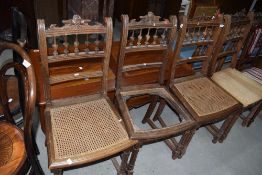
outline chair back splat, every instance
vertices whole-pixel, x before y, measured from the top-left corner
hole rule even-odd
[[[50,88],[53,84],[57,84],[71,81],[88,80],[101,77],[101,94],[106,94],[107,90],[108,68],[112,42],[112,22],[111,18],[105,18],[105,26],[99,23],[90,24],[90,20],[81,19],[81,17],[75,14],[72,20],[62,20],[64,26],[60,27],[52,25],[48,28],[45,27],[44,20],[38,20],[39,46],[40,50],[41,60],[46,77],[46,94],[47,102],[51,100]],[[56,74],[54,66],[62,66],[68,64],[70,61],[73,64],[81,60],[85,62],[85,60],[91,62],[97,59],[101,59],[102,65],[94,65],[94,67],[85,67],[84,62],[82,67],[78,67],[78,73],[66,73],[62,70]],[[51,48],[47,47],[51,45]]]
[[[239,12],[234,15],[230,16],[231,15],[226,15],[224,16],[225,26],[224,30],[221,34],[216,48],[213,55],[211,66],[210,65],[211,74],[224,68],[226,68],[222,66],[230,62],[230,66],[231,68],[235,68],[237,64],[238,58],[240,51],[242,48],[246,38],[247,37],[251,27],[251,23],[250,18],[243,13],[244,12]]]
[[[176,82],[183,81],[186,79],[190,79],[194,78],[198,76],[203,76],[207,75],[209,62],[211,58],[213,50],[216,44],[218,38],[221,31],[224,26],[222,23],[222,17],[214,17],[202,16],[204,17],[199,17],[191,19],[187,19],[186,17],[183,17],[182,23],[179,28],[181,28],[178,34],[178,39],[176,43],[176,47],[174,53],[174,60],[171,71],[170,83],[171,85]],[[199,72],[192,75],[175,79],[176,71],[180,64],[192,64],[194,69]],[[190,56],[186,56],[180,55],[182,51],[188,52],[188,50],[192,52]]]
[[[128,15],[122,15],[122,19],[123,25],[121,37],[121,43],[118,62],[117,80],[116,85],[116,89],[119,90],[125,86],[122,82],[123,78],[123,74],[128,72],[142,70],[146,69],[159,68],[159,77],[157,83],[162,84],[164,83],[165,72],[168,60],[172,54],[172,47],[176,32],[176,20],[175,16],[171,16],[169,20],[168,19],[160,20],[160,16],[155,16],[152,12],[148,12],[148,14],[144,16],[140,16],[140,21],[136,21],[136,19],[129,20]],[[159,59],[151,61],[143,62],[141,58],[137,64],[130,64],[128,60],[124,60],[127,54],[131,54],[135,52],[153,52],[155,51],[163,51],[163,57]]]

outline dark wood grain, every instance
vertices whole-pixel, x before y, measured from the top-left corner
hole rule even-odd
[[[0,88],[0,103],[2,107],[5,118],[12,118],[13,116],[10,109],[9,100],[7,88],[6,75],[7,70],[14,68],[19,74],[21,78],[21,83],[24,88],[24,99],[22,114],[23,116],[24,130],[21,134],[21,130],[15,126],[5,123],[3,124],[4,126],[1,125],[1,134],[3,129],[9,132],[3,132],[14,142],[9,146],[12,146],[13,151],[14,155],[20,155],[21,159],[19,157],[16,159],[11,158],[10,161],[12,165],[6,166],[2,172],[17,171],[13,173],[25,174],[29,169],[29,165],[31,165],[30,173],[39,175],[44,174],[38,161],[37,156],[37,147],[35,144],[32,131],[33,117],[35,105],[36,95],[36,84],[34,70],[29,57],[25,51],[18,45],[11,43],[4,42],[0,42],[0,55],[4,50],[10,49],[17,53],[23,60],[23,65],[16,62],[10,62],[3,65],[0,71],[0,81],[1,79]],[[13,139],[17,139],[19,141],[16,143]],[[2,142],[5,139],[1,139]]]

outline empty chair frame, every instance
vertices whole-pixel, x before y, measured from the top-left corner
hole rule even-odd
[[[248,116],[240,115],[244,119],[243,123],[243,127],[249,125],[250,123],[259,112],[261,109],[262,89],[262,85],[257,82],[243,73],[235,69],[237,64],[238,56],[242,48],[246,38],[250,30],[251,25],[251,21],[246,15],[242,13],[237,14],[232,16],[225,15],[225,30],[223,34],[220,38],[219,44],[214,53],[213,61],[213,65],[211,71],[213,73],[212,78],[216,83],[224,89],[236,99],[243,105],[243,111],[250,110]]]
[[[138,139],[141,144],[167,139],[165,141],[171,149],[173,154],[173,158],[181,158],[184,153],[187,146],[193,135],[196,128],[196,123],[191,118],[185,109],[181,106],[173,95],[169,93],[164,83],[164,78],[168,60],[172,54],[172,47],[176,32],[176,18],[172,16],[170,19],[160,20],[160,16],[156,16],[151,12],[144,16],[141,16],[139,22],[134,19],[130,20],[127,15],[122,15],[122,27],[121,42],[118,60],[118,65],[116,87],[116,99],[128,131],[129,136],[134,139]],[[153,129],[149,129],[140,127],[135,123],[135,118],[130,113],[127,103],[128,100],[137,97],[143,96],[143,95],[151,96],[152,100],[142,121],[144,123],[148,123]],[[124,74],[128,72],[139,71],[146,71],[153,68],[158,68],[160,72],[156,72],[159,77],[157,81],[153,83],[136,84],[135,82],[131,85],[125,85],[123,82]],[[156,111],[159,115],[153,119],[151,118],[153,111],[156,107],[158,102],[161,103],[167,103],[173,111],[179,114],[179,118],[174,115],[174,119],[180,119],[179,121],[172,124],[164,124],[163,120],[160,116],[163,109]],[[163,55],[162,58],[146,60],[144,59],[138,59],[136,63],[132,61],[125,59],[127,54],[141,54],[141,56],[146,52],[153,52],[156,51],[163,51]],[[167,138],[182,135],[180,141],[176,141],[175,138],[169,139]]]
[[[193,117],[199,124],[201,126],[205,126],[213,136],[213,142],[223,142],[237,118],[241,106],[238,101],[231,96],[207,77],[209,66],[209,62],[214,48],[217,42],[220,33],[223,28],[222,19],[218,17],[201,17],[190,19],[183,17],[183,19],[178,36],[174,53],[174,61],[172,65],[172,70],[170,80],[170,89],[179,99],[189,111]],[[193,75],[179,78],[175,78],[177,67],[181,64],[193,64],[195,68],[195,74]],[[185,50],[193,50],[193,55],[186,58],[181,58],[180,54]],[[224,121],[222,125],[219,129],[215,124],[220,121]]]
[[[121,118],[107,96],[107,83],[109,62],[112,40],[112,22],[111,18],[105,18],[105,25],[98,23],[92,23],[88,20],[81,19],[79,15],[75,15],[72,20],[63,21],[64,26],[60,27],[53,25],[46,29],[44,20],[38,20],[38,31],[41,60],[46,78],[45,85],[46,99],[47,103],[45,112],[46,116],[46,133],[48,154],[49,168],[57,174],[62,174],[62,170],[66,168],[70,168],[106,159],[121,153],[121,157],[122,161],[120,166],[115,159],[113,162],[119,174],[132,174],[135,160],[138,151],[138,147],[136,147],[137,141],[129,139],[128,133],[126,131]],[[95,94],[64,98],[53,100],[50,95],[50,85],[55,84],[82,79],[89,81],[97,77],[101,77],[101,88]],[[79,68],[77,73],[72,73],[64,72],[65,69],[70,67],[70,64],[80,60],[87,62],[91,62],[89,66]],[[54,75],[53,72],[59,66],[66,67]],[[100,59],[100,64],[92,64],[96,59]],[[48,44],[51,45],[52,49],[47,50]]]

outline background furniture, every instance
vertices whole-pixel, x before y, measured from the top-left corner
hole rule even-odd
[[[33,68],[31,64],[30,59],[23,49],[17,45],[4,42],[0,42],[0,54],[7,49],[11,49],[21,56],[24,64],[19,64],[14,62],[8,63],[3,66],[0,71],[0,81],[1,79],[0,87],[1,91],[0,96],[0,103],[2,107],[7,122],[0,122],[0,128],[1,164],[0,168],[1,174],[25,174],[29,169],[31,164],[30,173],[39,175],[44,174],[39,163],[37,159],[37,147],[35,143],[32,131],[33,117],[35,105],[36,93],[36,86]],[[10,99],[9,93],[7,93],[6,71],[11,68],[15,68],[20,74],[23,81],[25,98],[24,105],[23,115],[24,121],[24,132],[16,126],[11,112],[9,103]]]
[[[69,15],[67,16],[70,18],[75,14],[77,14],[86,19],[90,19],[96,21],[103,22],[104,17],[111,17],[113,16],[114,6],[114,0],[76,0],[78,1],[72,0],[68,0],[68,10],[67,10]]]
[[[247,12],[252,4],[252,1],[241,1],[241,2],[237,0],[211,0],[213,1],[207,0],[191,0],[192,8],[191,6],[189,16],[192,17],[194,16],[196,8],[199,7],[217,7],[219,8],[221,13],[228,14],[234,14],[244,9],[246,9]],[[256,9],[261,9],[262,5],[262,3],[261,2],[257,2],[255,8]]]
[[[128,1],[115,0],[114,19],[118,19],[120,22],[120,18],[122,14],[126,14],[128,15],[130,19],[138,19],[140,15],[141,16],[145,14],[144,13],[148,11],[152,11],[155,14],[160,16],[164,18],[169,18],[170,15],[178,15],[180,7],[182,0],[177,1],[167,0],[126,0]]]
[[[4,21],[3,19],[0,28],[0,33],[3,32],[8,33],[9,31],[11,36],[12,32],[12,29],[11,31],[12,25],[12,21],[13,23],[12,16],[12,7],[16,7],[23,13],[28,27],[28,31],[26,31],[26,33],[28,36],[27,44],[28,48],[37,48],[36,26],[35,9],[35,1],[33,0],[24,1],[14,0],[9,0],[5,1],[1,1],[0,4],[0,12],[1,16],[4,16]],[[11,38],[10,41],[12,40]]]

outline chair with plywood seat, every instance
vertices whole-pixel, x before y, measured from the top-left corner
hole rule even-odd
[[[116,100],[122,115],[128,131],[128,133],[131,138],[138,139],[141,145],[158,141],[164,140],[172,151],[172,157],[173,159],[182,157],[194,133],[197,126],[185,109],[181,106],[173,95],[169,93],[164,83],[166,70],[168,66],[167,63],[172,53],[173,42],[175,38],[176,30],[176,18],[173,16],[168,19],[161,20],[159,16],[155,16],[151,11],[146,16],[141,16],[139,21],[134,20],[136,19],[129,20],[128,15],[122,15],[122,31],[119,51],[116,87]],[[132,100],[134,98],[138,98],[145,95],[150,96],[150,104],[144,117],[139,123],[135,123],[135,116],[132,116],[128,107],[128,100]],[[150,118],[157,104],[166,102],[174,113],[172,119],[177,120],[168,124],[163,124],[163,118],[159,117],[155,122]],[[125,73],[136,74],[136,72],[148,70],[149,71],[154,68],[159,70],[154,72],[156,77],[158,77],[155,82],[145,80],[144,84],[140,81],[144,79],[143,74],[135,81],[131,84],[125,84]],[[158,51],[162,51],[162,56],[158,57],[146,59],[142,56],[146,53],[160,52]],[[130,54],[135,54],[137,55],[134,60],[127,59]],[[145,128],[138,125],[142,123],[150,125],[150,128]],[[180,140],[176,140],[177,136],[182,136]],[[160,110],[156,113],[163,113]]]
[[[35,174],[40,175],[44,174],[39,163],[37,158],[37,154],[38,150],[34,140],[34,135],[32,132],[36,95],[36,84],[35,79],[34,70],[29,57],[23,49],[19,46],[15,44],[11,43],[4,42],[0,42],[0,54],[6,50],[13,50],[22,60],[23,65],[16,62],[9,62],[5,64],[1,67],[0,74],[0,104],[2,108],[6,121],[0,121],[0,171],[2,175],[19,174]],[[23,118],[23,131],[21,128],[17,127],[13,117],[12,109],[14,104],[10,104],[14,96],[11,96],[15,93],[19,94],[18,93],[18,89],[8,86],[11,84],[6,81],[10,77],[6,72],[11,69],[15,69],[21,78],[21,85],[23,85],[24,94],[23,98],[19,99],[24,99],[23,106],[22,114]],[[15,90],[17,91],[10,93],[10,89]]]
[[[49,169],[56,174],[62,174],[63,169],[73,168],[101,161],[121,154],[121,165],[114,159],[112,160],[117,170],[118,174],[133,174],[133,169],[139,147],[137,147],[137,141],[130,139],[123,124],[121,117],[116,110],[107,96],[108,89],[107,84],[109,68],[109,62],[112,40],[112,22],[111,18],[105,18],[105,24],[93,23],[88,20],[81,19],[81,17],[75,14],[72,20],[63,21],[64,25],[60,27],[53,25],[47,28],[43,20],[38,20],[38,27],[39,45],[41,60],[46,78],[45,85],[46,99],[47,103],[45,111],[46,126],[50,126],[46,130],[46,136],[49,165]],[[93,94],[87,93],[83,95],[57,99],[52,99],[50,93],[50,87],[54,84],[62,84],[65,82],[72,82],[80,80],[87,81],[93,81],[96,77],[101,79],[100,89]],[[73,68],[72,72],[66,70],[72,68],[69,64],[75,65],[75,61],[81,61],[84,66]],[[48,50],[48,42],[52,41],[51,46],[53,48]],[[57,42],[62,38],[62,43]],[[72,91],[69,87],[66,91]]]
[[[213,137],[213,143],[219,142],[223,142],[237,118],[241,106],[237,100],[236,100],[221,88],[215,84],[212,80],[208,78],[209,62],[211,58],[211,55],[216,44],[220,33],[223,27],[222,18],[220,17],[212,17],[205,16],[191,19],[183,18],[174,53],[174,61],[173,61],[169,85],[171,91],[189,111],[193,117],[198,123],[201,126],[205,126],[212,135]],[[195,74],[190,76],[186,76],[179,78],[175,78],[178,65],[185,64],[193,64],[195,70]],[[180,55],[183,50],[190,48],[194,50],[193,55],[182,59]],[[223,122],[220,128],[215,124],[221,121]]]
[[[256,81],[245,74],[237,70],[236,67],[238,59],[238,54],[240,54],[242,48],[244,43],[247,36],[250,31],[252,18],[253,15],[250,15],[249,17],[242,13],[238,13],[231,16],[225,15],[225,30],[222,36],[218,46],[214,52],[213,62],[212,70],[211,68],[212,80],[214,81],[221,87],[229,93],[243,105],[242,112],[249,110],[251,112],[246,116],[243,114],[240,116],[243,120],[242,126],[249,126],[261,109],[262,101],[262,85]]]

